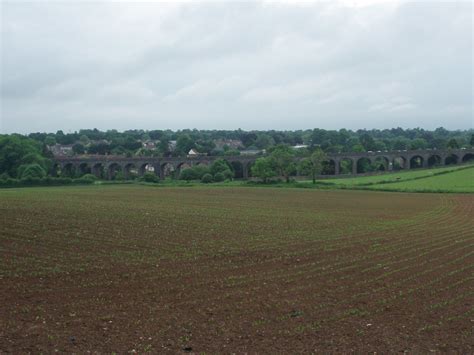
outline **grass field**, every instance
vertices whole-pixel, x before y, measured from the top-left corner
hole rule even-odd
[[[0,353],[103,352],[145,352],[268,353],[377,351],[382,352],[474,352],[472,332],[474,312],[474,221],[473,216],[474,194],[413,194],[363,191],[228,187],[156,188],[136,185],[8,189],[0,191]]]
[[[474,192],[474,164],[468,166],[446,167],[440,168],[409,171],[403,171],[370,176],[366,176],[346,178],[321,180],[319,181],[328,187],[352,189],[368,189],[394,191],[409,192]],[[302,184],[309,185],[308,181]]]

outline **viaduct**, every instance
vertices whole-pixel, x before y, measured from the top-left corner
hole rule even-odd
[[[261,156],[208,156],[186,157],[150,157],[136,156],[132,157],[104,155],[83,155],[71,157],[57,156],[54,159],[53,175],[66,171],[79,171],[83,173],[91,173],[97,176],[112,179],[118,171],[121,171],[126,179],[133,170],[140,176],[150,170],[162,179],[172,171],[179,173],[181,169],[201,164],[207,165],[218,159],[223,159],[230,163],[236,171],[240,171],[240,178],[247,179],[250,175],[251,165]],[[327,175],[341,175],[341,166],[348,167],[351,173],[346,175],[356,175],[364,172],[361,168],[362,162],[380,163],[384,170],[403,169],[424,168],[455,164],[461,164],[470,161],[474,161],[474,148],[466,149],[432,150],[394,151],[385,151],[354,153],[341,153],[327,154]],[[294,158],[297,160],[302,158]]]

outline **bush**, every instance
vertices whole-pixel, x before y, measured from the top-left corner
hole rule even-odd
[[[150,182],[155,183],[159,181],[159,178],[153,173],[151,172],[147,172],[142,176],[141,181],[148,182]]]
[[[214,175],[214,181],[217,182],[221,182],[225,180],[225,177],[223,173],[219,172]]]
[[[188,181],[193,180],[198,180],[202,179],[202,177],[210,172],[208,167],[203,165],[199,165],[191,168],[187,168],[181,171],[179,177],[180,180],[184,180]]]
[[[213,178],[211,174],[208,173],[202,176],[204,177],[201,178],[201,182],[204,183],[211,183],[213,180]]]
[[[226,170],[221,173],[223,174],[225,179],[228,180],[232,180],[234,177],[234,172],[229,169]]]
[[[97,180],[97,177],[95,175],[91,174],[86,174],[82,176],[81,179],[95,181]]]
[[[196,180],[201,179],[195,170],[196,169],[190,168],[188,168],[181,171],[179,177],[180,180],[184,180],[188,181],[192,180]]]
[[[23,180],[40,179],[45,177],[46,173],[44,169],[38,164],[24,164],[26,165],[21,165],[18,170],[19,171],[19,175],[22,181]]]

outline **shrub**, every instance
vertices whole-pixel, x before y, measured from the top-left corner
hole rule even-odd
[[[188,181],[193,180],[201,180],[204,175],[209,173],[210,172],[208,166],[199,165],[191,168],[187,168],[181,171],[179,177],[180,180],[184,180]]]
[[[214,175],[214,181],[217,182],[221,182],[225,180],[225,177],[223,173],[219,172]]]
[[[81,179],[89,180],[94,181],[98,180],[97,179],[97,177],[95,175],[91,174],[86,174],[82,176]]]
[[[196,180],[200,178],[195,169],[191,168],[188,168],[181,171],[179,177],[180,180],[184,180],[188,181],[192,180]]]
[[[148,182],[150,182],[155,183],[159,181],[159,178],[153,173],[151,172],[147,172],[142,176],[141,181]]]
[[[19,167],[19,173],[21,180],[40,179],[46,176],[46,173],[44,169],[38,164],[24,164]]]
[[[211,183],[213,180],[213,178],[211,174],[208,173],[202,176],[204,177],[201,178],[201,182],[204,183]]]

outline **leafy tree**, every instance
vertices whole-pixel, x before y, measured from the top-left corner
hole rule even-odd
[[[44,141],[44,145],[45,144],[48,146],[52,146],[56,144],[56,138],[53,136],[47,136]]]
[[[81,143],[77,143],[72,146],[72,150],[74,153],[75,154],[84,154],[85,152],[85,148]]]
[[[214,181],[217,182],[221,182],[225,180],[226,179],[225,175],[221,172],[219,172],[214,175]]]
[[[140,180],[147,182],[153,182],[155,183],[159,181],[159,178],[152,172],[145,172],[141,178]]]
[[[21,179],[23,180],[40,179],[46,176],[46,171],[38,164],[24,164],[26,165],[21,165],[18,170]]]
[[[269,178],[276,176],[276,172],[273,166],[271,159],[267,157],[263,158],[258,158],[255,162],[251,169],[252,176],[254,176],[260,178],[265,183],[267,183]]]
[[[45,170],[47,170],[48,160],[43,157],[41,153],[41,148],[40,144],[31,139],[22,137],[17,135],[10,135],[8,136],[0,136],[0,173],[6,173],[12,177],[19,177],[18,168],[24,164],[38,164]]]
[[[410,149],[414,150],[425,149],[427,148],[427,143],[425,139],[421,138],[417,138],[413,140],[412,140],[410,144]]]
[[[323,163],[327,158],[326,154],[319,148],[312,153],[310,157],[302,160],[300,164],[300,168],[303,173],[311,176],[314,185],[316,182],[316,176],[321,174],[323,167]]]
[[[186,155],[191,149],[195,147],[195,144],[190,135],[186,134],[183,134],[178,137],[176,144],[176,152],[181,155]]]
[[[474,134],[472,134],[470,140],[470,146],[474,147]]]
[[[289,147],[290,146],[284,145],[277,145],[271,152],[270,157],[273,165],[280,176],[284,176],[287,183],[289,183],[289,177],[291,173],[295,171],[294,154],[294,150]]]
[[[225,160],[223,159],[216,159],[218,160],[214,161],[210,167],[210,173],[214,176],[218,173],[223,173],[227,178],[230,174],[230,179],[234,175],[232,166]]]
[[[454,138],[453,138],[449,140],[447,144],[447,147],[451,149],[459,149],[460,147],[456,139]]]
[[[374,139],[370,134],[366,133],[365,133],[360,136],[360,141],[362,145],[366,151],[373,151],[377,150],[376,144]]]
[[[257,135],[257,139],[255,140],[255,144],[258,148],[263,149],[269,148],[270,147],[274,145],[275,143],[274,139],[269,135],[267,134],[261,133]]]
[[[208,173],[206,174],[201,178],[201,182],[206,183],[211,183],[213,180],[213,178],[211,174]]]

